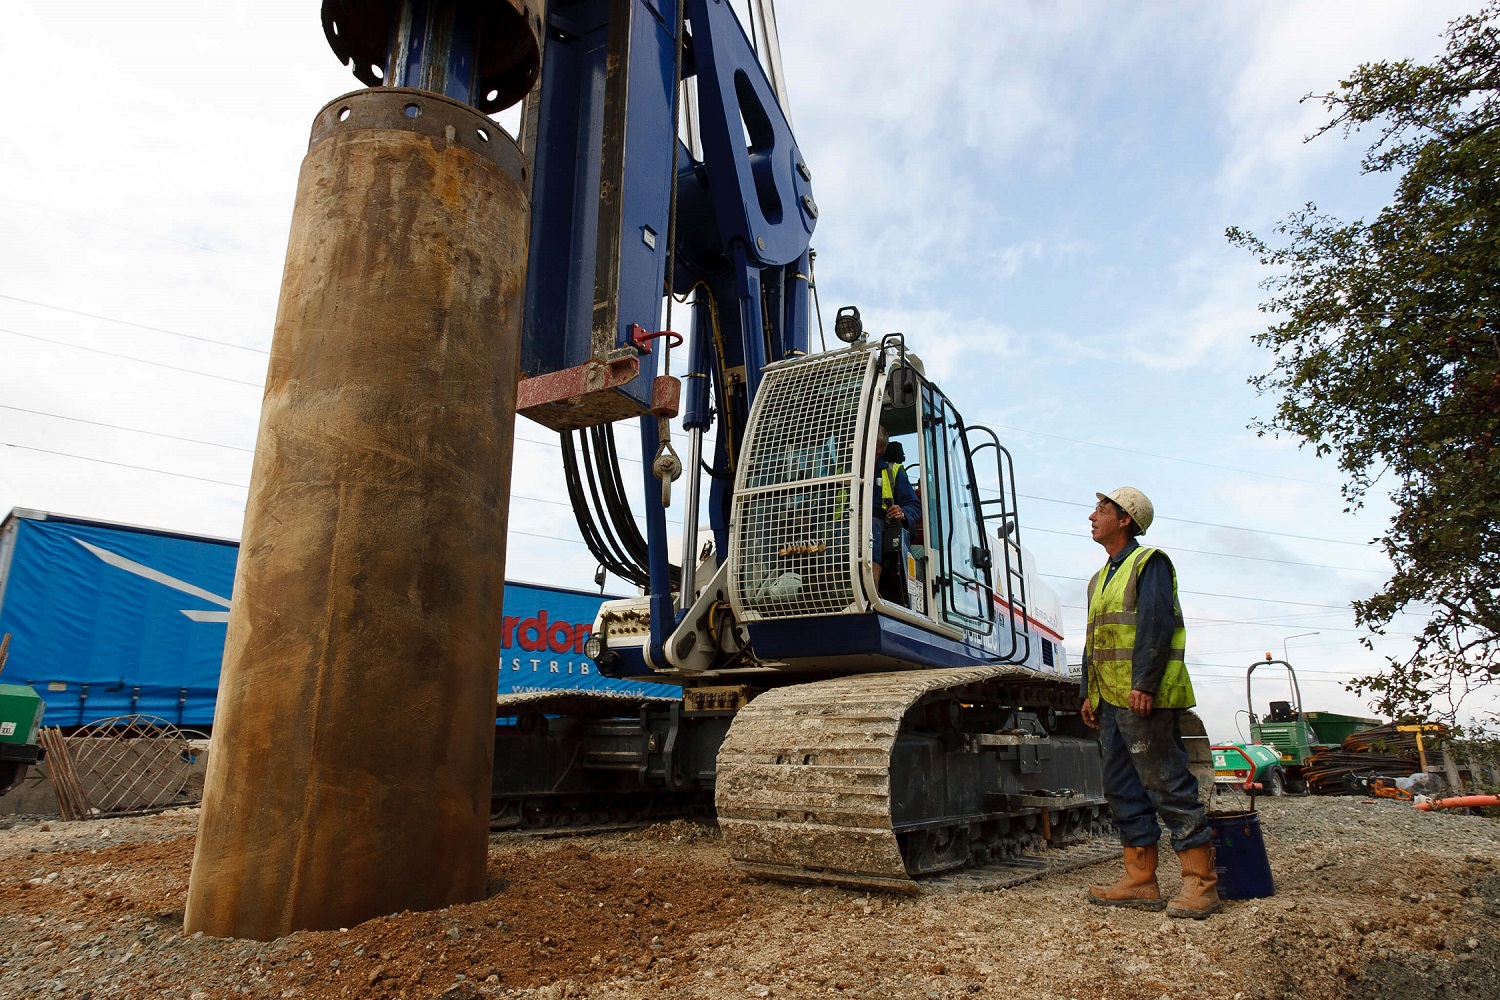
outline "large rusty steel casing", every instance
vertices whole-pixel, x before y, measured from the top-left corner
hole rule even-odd
[[[517,364],[528,228],[522,157],[510,139],[483,114],[430,93],[389,89],[357,92],[329,103],[317,117],[299,181],[235,585],[205,795],[185,915],[187,931],[267,940],[300,929],[332,929],[404,909],[430,909],[483,898]]]

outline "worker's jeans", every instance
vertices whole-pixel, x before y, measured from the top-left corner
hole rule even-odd
[[[1124,847],[1144,847],[1160,840],[1158,816],[1171,835],[1173,850],[1182,851],[1208,843],[1211,838],[1196,779],[1189,769],[1187,752],[1179,731],[1179,709],[1155,709],[1145,719],[1124,708],[1101,701],[1097,713],[1104,754],[1105,792]]]

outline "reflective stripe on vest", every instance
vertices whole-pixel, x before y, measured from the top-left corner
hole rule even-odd
[[[1139,547],[1128,555],[1106,584],[1108,563],[1090,580],[1088,588],[1088,616],[1084,652],[1089,664],[1089,696],[1091,705],[1097,710],[1101,700],[1120,707],[1127,707],[1132,683],[1133,654],[1137,623],[1137,595],[1140,576],[1148,560],[1154,556],[1167,559],[1159,550]],[[1187,708],[1197,704],[1185,664],[1185,625],[1178,597],[1175,570],[1167,560],[1172,575],[1174,628],[1168,663],[1154,698],[1154,705],[1163,708]]]

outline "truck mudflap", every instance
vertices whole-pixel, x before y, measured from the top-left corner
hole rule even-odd
[[[1083,843],[1112,829],[1103,796],[1099,749],[1075,717],[1058,724],[1057,714],[1077,711],[1077,686],[1069,680],[1012,665],[853,676],[781,688],[760,695],[737,715],[718,754],[715,799],[720,828],[734,863],[748,874],[791,881],[829,883],[902,892],[919,891],[915,878],[977,866],[991,866],[1006,881],[1038,876],[1055,867],[1076,867],[1086,853],[1051,849]]]

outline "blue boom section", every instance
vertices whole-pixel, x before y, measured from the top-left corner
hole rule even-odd
[[[646,412],[673,417],[674,405],[657,406],[652,391],[660,355],[641,337],[657,331],[668,281],[675,294],[697,296],[685,428],[701,434],[720,420],[711,463],[716,471],[707,513],[721,555],[727,537],[728,479],[764,366],[809,351],[810,240],[818,215],[808,167],[750,40],[725,0],[554,0],[548,5],[540,88],[528,113],[526,146],[533,154],[531,234],[517,412],[562,433],[641,416],[642,455],[657,453],[658,425]],[[615,501],[600,522],[581,511],[580,530],[602,565],[650,589],[654,657],[676,621],[661,487],[648,461],[644,466],[646,546],[610,543],[640,537],[623,501]],[[695,80],[698,114],[687,130],[702,137],[701,159],[679,139],[679,82]],[[569,483],[576,502],[585,491],[581,476]],[[593,461],[613,473],[607,447]],[[592,495],[601,495],[590,469]]]
[[[11,516],[0,560],[0,632],[13,634],[5,679],[34,686],[45,701],[48,724],[70,726],[124,714],[153,715],[182,726],[204,727],[212,724],[238,549],[235,542],[65,518]],[[506,584],[498,689],[502,692],[551,689],[631,691],[676,696],[678,688],[603,678],[581,650],[604,596],[523,584]]]
[[[631,326],[655,332],[661,310],[671,214],[677,36],[681,14],[673,0],[558,0],[549,6],[540,106],[536,121],[531,237],[520,368],[528,377],[568,369],[632,346]],[[634,400],[638,414],[650,405],[652,371],[645,367],[634,380],[615,391]]]

